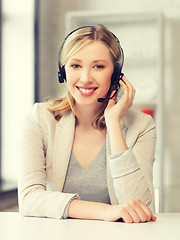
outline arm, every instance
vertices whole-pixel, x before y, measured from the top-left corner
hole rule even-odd
[[[130,201],[130,200],[139,199],[148,205],[150,205],[152,200],[153,193],[152,178],[152,169],[154,160],[155,138],[155,126],[153,121],[149,115],[145,119],[141,118],[141,128],[137,137],[134,136],[133,144],[130,143],[129,149],[119,154],[109,156],[109,165],[116,195],[118,202],[123,203]]]
[[[74,218],[88,219],[101,220],[112,222],[119,220],[117,219],[122,219],[123,221],[127,223],[131,223],[135,222],[136,223],[150,221],[155,221],[156,217],[152,214],[151,210],[142,202],[139,200],[135,200],[130,202],[126,204],[112,205],[101,203],[95,202],[91,202],[79,200],[73,200],[70,205],[69,208],[69,217]]]
[[[75,197],[78,198],[78,196],[74,194],[69,194],[47,190],[47,173],[51,170],[46,164],[46,149],[44,135],[41,128],[39,121],[39,105],[35,104],[33,108],[32,114],[26,117],[24,124],[22,140],[21,141],[21,150],[20,150],[22,154],[21,159],[21,168],[19,174],[18,190],[19,208],[21,214],[27,216],[47,217],[61,219],[63,216],[66,205]]]
[[[124,91],[122,96],[120,100],[117,102],[117,95],[112,99],[110,99],[108,104],[104,112],[107,129],[109,136],[111,149],[111,153],[114,154],[127,150],[128,148],[122,133],[121,124],[120,126],[120,121],[125,114],[131,107],[133,105],[133,101],[135,96],[135,90],[131,84],[128,81],[125,76],[123,76],[123,80],[120,80],[120,84],[122,85]]]
[[[138,123],[135,128],[139,129],[132,129],[130,138],[133,138],[133,144],[130,144],[127,148],[127,145],[123,136],[120,123],[121,119],[127,111],[132,105],[135,94],[135,90],[125,77],[123,77],[123,81],[120,81],[124,91],[122,96],[120,100],[116,103],[116,99],[110,100],[108,105],[105,111],[105,116],[107,128],[109,135],[110,144],[112,156],[110,156],[109,163],[115,191],[119,203],[124,203],[136,199],[140,199],[144,202],[149,205],[152,200],[152,167],[154,159],[155,135],[155,126],[153,121],[150,116],[146,116],[146,118],[140,117],[139,120],[140,124]],[[134,132],[136,135],[132,136]]]

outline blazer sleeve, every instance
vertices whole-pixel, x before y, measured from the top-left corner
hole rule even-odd
[[[25,118],[23,131],[21,145],[21,160],[19,176],[18,187],[18,192],[19,210],[22,215],[27,216],[46,217],[59,219],[63,218],[64,212],[68,204],[71,200],[75,198],[80,198],[75,194],[71,194],[54,191],[47,191],[47,180],[46,157],[46,152],[43,133],[38,121],[38,104],[34,105],[32,113]]]
[[[116,197],[119,203],[125,203],[131,200],[139,199],[143,201],[145,204],[150,205],[152,201],[153,197],[152,171],[154,159],[155,143],[156,136],[154,120],[148,115],[144,117],[143,121],[140,121],[138,133],[136,132],[137,137],[134,137],[133,142],[129,147],[129,149],[125,151],[120,154],[114,155],[109,155],[109,165]]]

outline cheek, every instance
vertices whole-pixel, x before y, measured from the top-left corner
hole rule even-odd
[[[109,90],[111,83],[111,81],[112,73],[110,72],[104,75],[104,79],[106,84],[104,84],[106,88],[108,88]]]
[[[73,96],[74,87],[74,83],[71,78],[68,78],[66,83],[67,85],[66,84],[68,91],[69,89],[69,91]]]
[[[71,84],[72,84],[78,80],[79,79],[79,75],[78,71],[76,71],[69,69],[71,70],[67,69],[69,70],[66,70],[66,81],[70,83]]]
[[[73,74],[69,71],[67,71],[66,74],[66,78],[67,86],[68,88],[72,86],[73,85],[74,85],[76,77],[73,75],[75,74]]]
[[[71,74],[68,74],[68,71],[66,74],[66,85],[68,90],[72,93],[72,89],[74,84],[74,82],[73,78]]]

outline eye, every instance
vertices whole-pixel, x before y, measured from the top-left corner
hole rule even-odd
[[[71,67],[77,69],[75,68],[80,68],[80,65],[78,64],[72,64]]]
[[[105,67],[102,65],[95,65],[94,68],[97,69],[103,69]]]

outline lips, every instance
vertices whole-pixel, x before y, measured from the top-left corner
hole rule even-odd
[[[90,96],[96,91],[97,87],[87,87],[89,88],[85,87],[78,87],[77,85],[77,88],[79,92],[82,96]]]

